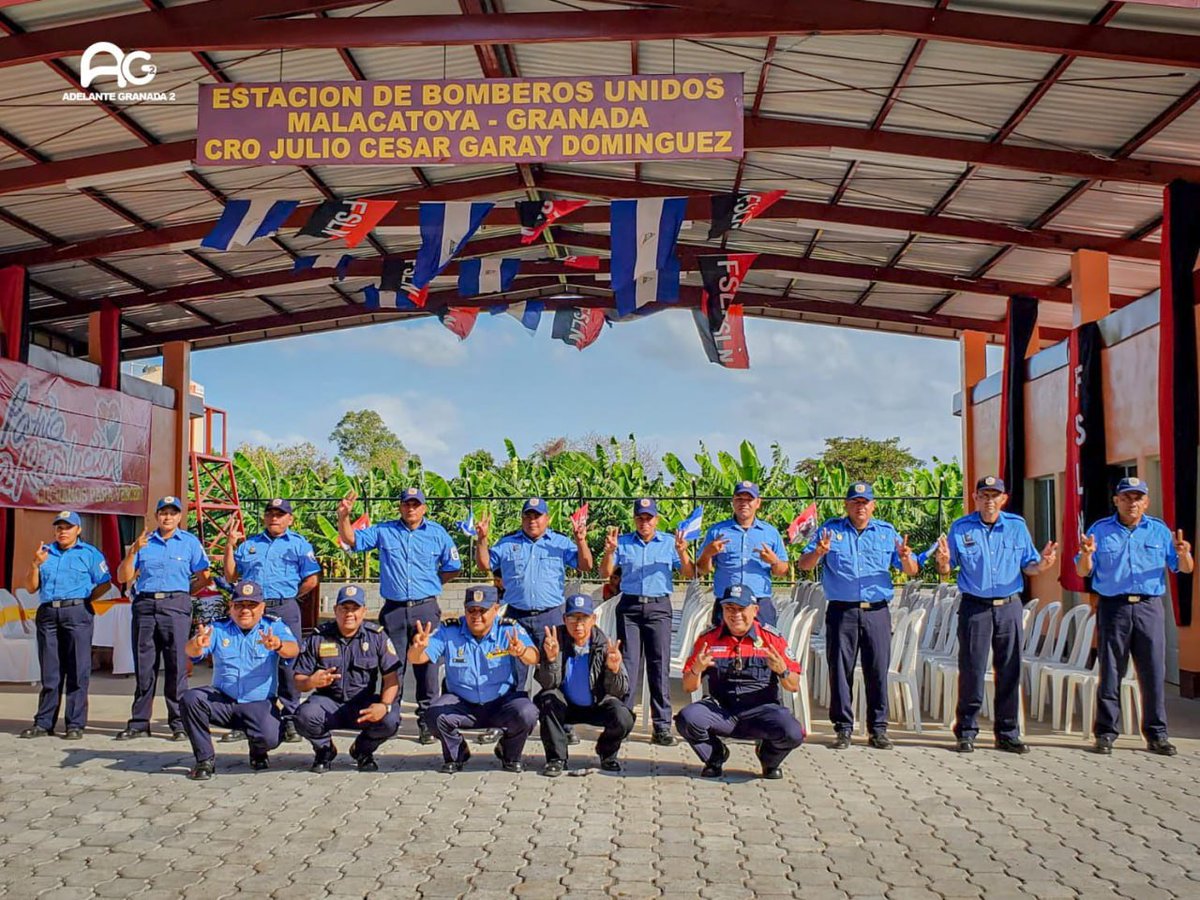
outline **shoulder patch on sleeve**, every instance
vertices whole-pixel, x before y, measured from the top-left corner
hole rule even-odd
[[[773,626],[765,623],[758,623],[761,630],[765,631],[766,633],[774,635],[783,639],[783,634]]]
[[[264,613],[262,620],[264,622],[273,623],[283,621],[280,617],[273,615]]]

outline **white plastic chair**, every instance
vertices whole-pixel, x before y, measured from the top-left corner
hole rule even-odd
[[[1093,734],[1099,680],[1098,665],[1086,674],[1074,674],[1068,678],[1067,717],[1071,715],[1073,700],[1070,692],[1073,681],[1080,691],[1082,719],[1081,730],[1085,739],[1091,738]],[[1120,686],[1121,723],[1122,733],[1129,735],[1139,735],[1142,713],[1142,702],[1139,682],[1131,660]],[[1066,731],[1070,731],[1068,717]]]
[[[1067,611],[1059,620],[1058,629],[1050,651],[1029,662],[1030,705],[1035,718],[1041,721],[1043,705],[1045,701],[1041,691],[1042,682],[1041,671],[1048,666],[1063,664],[1073,656],[1084,621],[1093,614],[1088,606],[1082,604]]]
[[[891,705],[897,716],[911,731],[922,732],[922,721],[920,709],[918,654],[925,626],[927,610],[915,610],[908,616],[904,634],[899,642],[900,652],[893,655],[892,663],[887,677],[889,696],[893,701]]]
[[[800,720],[806,735],[811,733],[811,705],[808,667],[803,663],[807,657],[808,645],[816,618],[816,609],[808,608],[795,617],[788,635],[789,646],[795,658],[801,662],[802,668],[799,689],[793,694],[785,693],[785,702],[789,704],[793,713]]]
[[[1076,629],[1076,635],[1069,659],[1062,664],[1046,663],[1037,669],[1040,701],[1045,702],[1047,685],[1050,690],[1051,721],[1054,728],[1059,729],[1063,727],[1067,677],[1073,674],[1084,674],[1090,671],[1086,664],[1087,658],[1090,652],[1096,623],[1095,617],[1087,607],[1083,607],[1086,613],[1082,620],[1082,627]]]
[[[1038,607],[1036,616],[1031,627],[1026,634],[1024,645],[1022,649],[1022,679],[1032,697],[1032,687],[1030,683],[1030,668],[1033,662],[1039,659],[1047,659],[1053,651],[1062,612],[1062,604],[1059,600]]]

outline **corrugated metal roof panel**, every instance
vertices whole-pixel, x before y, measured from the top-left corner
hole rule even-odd
[[[845,191],[845,199],[848,204],[878,207],[923,210],[934,206],[955,182],[958,176],[958,171],[914,170],[897,166],[865,162],[859,164]]]
[[[156,253],[142,251],[105,257],[104,260],[126,273],[156,287],[163,288],[205,281],[217,277],[214,273],[190,257],[180,252]]]
[[[950,215],[978,220],[1023,225],[1035,219],[1060,198],[1075,184],[1075,180],[1043,175],[1030,174],[1004,169],[980,168],[957,193],[944,212]]]
[[[1110,289],[1114,294],[1141,295],[1150,292],[1160,285],[1160,272],[1158,263],[1154,261],[1112,257],[1109,265]]]
[[[57,0],[38,0],[38,2],[22,4],[5,9],[5,16],[25,30],[35,30],[84,21],[98,20],[122,14],[145,11],[146,7],[138,0]]]
[[[1144,144],[1133,154],[1134,158],[1158,159],[1179,162],[1195,163],[1198,147],[1200,147],[1200,104],[1196,104],[1149,141]]]
[[[893,285],[876,285],[863,305],[869,308],[876,307],[925,313],[941,300],[942,294],[924,289]]]
[[[821,122],[867,124],[873,120],[913,46],[912,39],[892,36],[823,36],[787,37],[779,39],[767,80],[761,110],[763,114],[791,118],[806,118]],[[753,91],[756,84],[750,83],[747,90]]]
[[[1050,21],[1057,21],[1083,23],[1090,21],[1105,4],[1102,0],[953,0],[951,8],[958,11],[973,12],[999,15],[1032,17]]]
[[[102,187],[96,189],[103,195],[153,225],[157,226],[215,219],[220,216],[223,206],[210,194],[189,178],[177,177],[138,185]]]
[[[427,80],[481,78],[482,72],[474,48],[470,46],[456,46],[444,47],[353,48],[348,52],[370,80]],[[343,63],[343,73],[348,72]]]
[[[666,184],[675,184],[695,190],[727,191],[731,189],[738,169],[738,162],[730,160],[690,160],[683,161],[649,162],[642,164],[641,170],[642,180]]]
[[[1024,248],[1016,248],[1009,253],[996,265],[988,271],[987,276],[992,278],[1039,284],[1050,284],[1068,275],[1070,270],[1070,259],[1068,255],[1056,252]]]
[[[1196,82],[1200,76],[1152,66],[1093,59],[1077,58],[1060,81],[1049,90],[1019,126],[1009,143],[1055,149],[1079,149],[1113,152]]]
[[[137,290],[126,282],[84,262],[70,262],[39,268],[36,273],[37,280],[51,287],[71,295],[84,298],[95,298]]]
[[[635,173],[635,167],[633,163],[614,162],[609,163],[591,163],[549,164],[545,167],[547,171],[572,174],[592,175],[607,178],[620,178],[632,180]]]
[[[288,82],[343,81],[353,80],[337,52],[332,49],[303,49],[298,50],[245,52],[213,51],[209,55],[231,81],[244,82]]]
[[[1116,236],[1124,235],[1162,214],[1162,188],[1157,186],[1110,183],[1087,190],[1049,224],[1053,228],[1092,234]]]
[[[324,184],[340,196],[348,198],[367,197],[373,195],[417,188],[421,186],[412,168],[404,165],[386,166],[326,166],[316,167],[312,170]]]
[[[209,167],[199,170],[205,181],[232,199],[255,199],[268,197],[279,200],[298,200],[305,203],[315,203],[324,199],[323,194],[299,168],[292,166],[263,166],[259,167]]]
[[[904,254],[901,266],[955,274],[967,274],[975,270],[990,258],[997,251],[994,245],[955,240],[950,238],[918,237]]]
[[[99,204],[81,195],[45,199],[41,203],[22,205],[21,218],[60,238],[67,240],[80,240],[94,237],[98,234],[136,230],[131,225]]]
[[[955,295],[939,312],[948,316],[964,316],[993,321],[1004,319],[1007,313],[1007,299],[1003,297],[963,292]]]
[[[514,47],[518,70],[523,77],[537,78],[571,76],[596,76],[629,74],[631,66],[631,46],[625,42],[580,42],[571,43],[521,44]],[[640,68],[644,68],[639,57]]]

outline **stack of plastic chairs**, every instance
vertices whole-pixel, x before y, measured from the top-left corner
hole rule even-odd
[[[714,599],[712,589],[701,584],[698,580],[693,580],[688,585],[678,625],[672,636],[670,671],[671,679],[682,679],[682,669],[690,654],[697,638],[711,620],[711,609]]]
[[[948,678],[956,686],[958,641],[957,630],[957,612],[959,600],[949,599],[939,613],[939,625],[929,649],[917,652],[925,686],[924,692],[929,713],[934,717],[938,716],[945,693],[942,683]]]
[[[807,657],[808,646],[816,616],[816,609],[811,607],[799,611],[792,621],[790,629],[786,634],[793,656],[801,662],[802,670],[798,691],[793,694],[785,692],[785,703],[789,704],[794,715],[800,720],[806,735],[811,733],[811,709],[809,676],[808,667],[802,663]]]
[[[1093,732],[1099,680],[1097,663],[1088,673],[1078,673],[1068,676],[1065,730],[1069,734],[1074,701],[1073,691],[1077,688],[1080,694],[1082,715],[1081,730],[1085,739],[1091,738]],[[1139,682],[1131,660],[1119,689],[1122,732],[1127,735],[1136,735],[1140,733],[1142,713],[1142,702]]]
[[[1060,662],[1048,660],[1035,668],[1038,688],[1037,718],[1041,718],[1045,701],[1049,699],[1051,708],[1052,724],[1055,729],[1061,729],[1064,724],[1067,678],[1072,675],[1083,675],[1090,672],[1087,662],[1096,625],[1096,618],[1088,607],[1081,607],[1085,613],[1074,630],[1074,636],[1065,659]],[[1050,692],[1047,698],[1047,687]]]
[[[893,640],[893,651],[890,669],[887,677],[890,707],[900,721],[911,730],[922,732],[922,723],[920,707],[920,675],[918,665],[918,651],[921,644],[928,611],[924,609],[917,609],[910,612],[903,629],[903,633]]]
[[[1081,604],[1065,612],[1059,620],[1052,642],[1048,633],[1044,642],[1042,652],[1023,667],[1028,674],[1028,682],[1030,690],[1030,706],[1035,718],[1040,721],[1045,700],[1042,694],[1041,670],[1048,666],[1061,666],[1071,658],[1084,622],[1092,614],[1089,607]],[[1090,648],[1090,637],[1088,643]]]
[[[861,645],[860,647],[860,661],[855,667],[853,674],[853,715],[859,734],[866,731],[866,716],[865,684],[861,662]],[[890,647],[890,657],[894,665],[900,656],[902,643],[907,635],[907,624],[912,614],[908,609],[891,609],[891,623],[892,633]]]
[[[1032,689],[1029,680],[1029,668],[1031,663],[1045,654],[1049,654],[1052,650],[1059,620],[1062,613],[1062,604],[1059,600],[1036,606],[1036,613],[1031,626],[1025,632],[1022,650],[1022,679],[1026,689],[1032,693]]]

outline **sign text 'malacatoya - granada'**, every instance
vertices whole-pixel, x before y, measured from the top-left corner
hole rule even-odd
[[[369,164],[429,164],[721,158],[737,158],[743,151],[743,77],[738,73],[533,79],[495,79],[431,81],[201,85],[198,120],[197,165],[287,164],[292,165]]]

